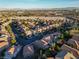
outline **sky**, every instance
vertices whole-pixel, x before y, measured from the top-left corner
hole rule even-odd
[[[0,0],[0,8],[24,8],[28,9],[37,8],[59,8],[72,7],[79,7],[79,0]]]

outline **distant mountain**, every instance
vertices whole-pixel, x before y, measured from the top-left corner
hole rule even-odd
[[[55,10],[73,10],[74,9],[79,10],[79,7],[67,7],[65,8],[52,8]]]
[[[2,9],[3,11],[8,10],[15,10],[13,11],[22,10],[73,10],[74,9],[79,10],[79,7],[68,7],[64,8],[36,8],[30,9],[18,8],[0,8],[0,12]]]

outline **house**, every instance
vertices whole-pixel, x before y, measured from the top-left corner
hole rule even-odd
[[[0,37],[0,41],[8,41],[8,36],[4,34],[1,34]]]
[[[48,45],[51,41],[52,40],[50,35],[47,35],[40,40],[38,40],[33,43],[35,47],[40,48],[41,48],[45,49],[49,47],[49,45]]]
[[[61,48],[61,50],[64,50],[72,53],[75,57],[79,58],[79,50],[76,49],[69,46],[65,44],[63,44]]]
[[[9,36],[7,32],[5,31],[0,31],[0,41],[8,41]]]
[[[32,35],[32,31],[28,30],[30,31],[26,31],[27,36],[28,36]]]
[[[79,50],[79,35],[77,36],[78,35],[74,35],[71,40],[70,38],[67,43],[68,44]]]
[[[4,49],[8,48],[9,47],[8,36],[6,32],[4,31],[0,31],[0,52]]]
[[[56,59],[53,57],[47,57],[47,59]]]
[[[21,46],[20,45],[14,46],[16,45],[13,46],[9,48],[8,49],[5,53],[4,59],[9,58],[7,59],[12,59],[13,57],[17,57],[16,56],[21,49]]]
[[[9,47],[9,43],[4,41],[0,42],[0,52],[4,49],[8,47]]]
[[[79,41],[79,35],[75,35],[71,38],[77,41]]]
[[[27,45],[23,47],[23,54],[24,58],[30,58],[32,55],[33,57],[34,51],[33,45]]]
[[[45,28],[48,30],[51,28],[48,26]]]
[[[58,32],[56,32],[51,35],[55,36],[59,36],[61,34]]]
[[[54,27],[51,25],[49,25],[49,29],[52,29]]]
[[[47,28],[46,27],[42,27],[42,28],[44,32]]]
[[[78,49],[79,51],[79,41],[78,41],[74,39],[70,39],[67,41],[67,45],[68,44],[74,48]]]
[[[42,28],[38,28],[37,32],[38,30],[38,32],[42,32]]]
[[[62,51],[58,53],[55,57],[55,59],[76,59],[76,57],[72,54],[67,51],[63,50]]]

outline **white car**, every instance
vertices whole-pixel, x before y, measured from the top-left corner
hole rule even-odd
[[[3,33],[0,37],[1,38],[6,36],[7,35],[3,35]]]

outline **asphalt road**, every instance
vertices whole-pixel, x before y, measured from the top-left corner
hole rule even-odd
[[[43,38],[43,35],[49,34],[47,32],[44,32],[44,33],[37,35],[37,36],[33,35],[33,36],[28,38],[27,37],[24,37],[20,35],[21,34],[21,31],[20,31],[16,29],[16,26],[13,23],[11,24],[12,30],[14,34],[17,34],[15,35],[16,40],[21,45],[23,46],[28,44],[31,44],[33,42],[37,40],[42,39]],[[23,29],[21,27],[18,28]],[[42,34],[43,34],[43,35]]]

